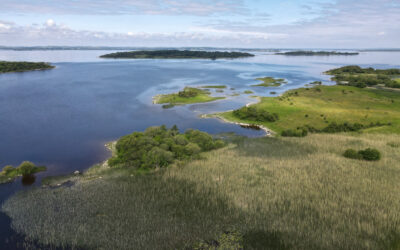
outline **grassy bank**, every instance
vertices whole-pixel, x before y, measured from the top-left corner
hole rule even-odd
[[[196,88],[186,87],[181,91],[177,93],[168,94],[155,96],[153,99],[153,103],[158,104],[165,104],[171,107],[175,105],[182,105],[200,103],[211,102],[216,100],[225,99],[224,97],[212,97],[210,92],[206,90]]]
[[[320,86],[312,88],[304,88],[289,91],[279,97],[262,97],[260,103],[251,106],[260,112],[276,113],[280,118],[274,122],[267,121],[243,120],[235,116],[233,112],[227,112],[218,115],[229,121],[263,125],[273,130],[278,133],[290,129],[296,129],[308,125],[321,130],[333,122],[340,124],[346,123],[359,123],[365,125],[379,122],[383,124],[392,124],[389,126],[376,126],[364,130],[365,132],[384,133],[393,133],[400,134],[400,95],[395,91],[383,89],[365,88],[361,88],[346,86]]]
[[[3,209],[12,219],[12,228],[42,242],[62,246],[113,249],[174,249],[192,245],[204,240],[210,242],[226,231],[237,231],[245,249],[390,249],[400,243],[400,199],[398,195],[400,172],[399,135],[365,134],[361,135],[329,134],[314,134],[304,138],[266,138],[252,139],[238,138],[228,147],[203,154],[203,158],[183,165],[177,165],[145,175],[139,175],[129,169],[110,169],[105,165],[95,167],[79,177],[74,177],[75,184],[70,187],[62,186],[58,188],[40,188],[17,194],[4,204]],[[342,154],[348,148],[362,149],[368,147],[379,148],[383,157],[379,162],[368,162],[344,158]]]

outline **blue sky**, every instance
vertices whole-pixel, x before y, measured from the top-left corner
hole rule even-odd
[[[399,47],[400,37],[400,0],[360,0],[356,1],[336,0],[285,0],[281,1],[271,0],[1,0],[0,11],[0,45],[63,45],[148,46],[202,46],[276,48],[288,47],[305,48],[376,48]]]

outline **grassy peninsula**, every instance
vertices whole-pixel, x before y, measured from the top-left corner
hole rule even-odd
[[[138,51],[120,52],[112,53],[100,56],[102,58],[125,59],[213,59],[213,60],[221,58],[232,58],[253,57],[254,55],[249,53],[237,52],[232,52],[212,51],[214,52],[206,51],[202,51],[180,50],[158,50],[150,51]]]
[[[198,103],[202,103],[209,102],[217,100],[224,99],[224,97],[212,97],[210,92],[206,90],[195,88],[189,87],[185,87],[183,90],[176,93],[160,95],[155,96],[153,99],[153,103],[158,104],[164,104],[166,108],[172,107],[176,105],[182,105]]]
[[[400,69],[385,69],[363,68],[358,66],[353,65],[349,66],[346,66],[324,72],[329,75],[333,75],[332,80],[336,81],[338,84],[345,85],[355,86],[361,88],[369,87],[378,85],[383,86],[390,88],[400,88],[400,83],[399,79],[400,73]]]
[[[218,115],[226,120],[245,123],[262,125],[271,129],[280,134],[289,130],[293,131],[322,132],[335,132],[358,131],[362,130],[366,132],[383,133],[391,133],[400,134],[400,97],[399,93],[395,91],[382,89],[360,88],[349,86],[320,86],[312,88],[303,88],[289,91],[278,97],[262,97],[260,103],[234,111],[223,113]]]
[[[276,53],[276,55],[296,56],[348,56],[359,55],[359,53],[357,52],[346,52],[328,51],[288,51],[290,52]]]
[[[38,70],[42,70],[51,69],[55,67],[47,63],[41,62],[16,62],[0,61],[0,73],[19,72],[31,71]]]
[[[262,81],[262,83],[253,85],[251,86],[260,87],[278,87],[282,85],[282,84],[286,84],[288,82],[285,79],[269,77],[265,77],[261,78],[258,78],[255,80]]]

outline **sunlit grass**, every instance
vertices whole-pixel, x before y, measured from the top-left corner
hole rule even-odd
[[[366,125],[372,122],[391,123],[391,126],[383,126],[370,129],[366,131],[385,133],[400,133],[400,95],[396,91],[372,89],[362,89],[354,87],[342,86],[317,86],[319,87],[298,89],[290,91],[279,97],[265,97],[261,99],[261,102],[255,105],[258,108],[279,115],[279,120],[275,122],[267,122],[259,123],[279,133],[284,130],[293,129],[307,125],[320,129],[324,128],[331,122],[343,123],[346,122],[353,123],[357,122]],[[254,123],[254,121],[243,121],[234,116],[231,111],[219,115],[226,119],[237,122]]]

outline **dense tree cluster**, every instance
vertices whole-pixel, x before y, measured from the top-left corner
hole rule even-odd
[[[198,88],[185,87],[183,90],[178,92],[178,96],[181,97],[186,98],[195,97],[199,95],[199,94],[206,93],[206,91],[205,90],[197,89]]]
[[[400,75],[400,69],[388,69],[384,70],[382,69],[366,68],[362,68],[358,66],[351,65],[328,71],[326,73],[335,76],[331,79],[335,81],[339,84],[344,84],[357,87],[364,88],[368,86],[374,86],[379,84],[384,85],[387,87],[396,88],[400,88],[400,83],[394,80],[393,81],[393,77]]]
[[[253,121],[260,122],[274,122],[280,119],[277,113],[270,113],[252,106],[248,106],[250,107],[243,107],[237,110],[233,110],[233,115],[240,119]]]
[[[55,67],[51,65],[43,62],[12,62],[0,61],[0,73],[15,72],[19,72],[37,70],[50,69]]]
[[[354,159],[370,161],[377,161],[381,159],[381,153],[376,149],[370,148],[366,148],[368,149],[357,151],[353,149],[347,149],[343,155],[343,156],[347,158]]]
[[[151,127],[142,132],[135,132],[129,135],[123,137],[117,142],[116,149],[116,155],[108,161],[110,166],[119,167],[130,167],[146,169],[161,167],[165,167],[177,160],[181,160],[197,158],[201,152],[208,151],[222,147],[226,144],[223,141],[215,139],[207,133],[196,130],[188,130],[184,133],[180,133],[176,125],[168,130],[165,125],[158,127]]]
[[[118,52],[104,55],[100,56],[103,58],[107,58],[138,59],[142,58],[167,59],[208,59],[229,58],[254,57],[254,55],[249,53],[237,52],[229,52],[215,51],[211,52],[207,51],[201,51],[179,50],[156,50],[154,51],[138,51],[122,52]]]
[[[17,176],[21,176],[31,175],[46,170],[46,167],[42,166],[37,166],[33,163],[28,161],[23,161],[18,167],[14,167],[10,165],[5,166],[0,173],[0,178],[1,176],[6,177],[10,177],[12,178]]]
[[[290,52],[276,53],[278,55],[297,56],[323,56],[340,55],[348,56],[353,55],[357,55],[360,53],[356,52],[345,52],[327,51],[288,51]]]

